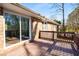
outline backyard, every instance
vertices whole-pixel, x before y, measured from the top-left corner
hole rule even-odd
[[[61,4],[57,3],[51,4],[52,3],[46,4],[29,4],[25,3],[27,4],[21,3],[22,4],[16,3],[2,3],[4,4],[0,4],[0,20],[1,18],[0,23],[0,44],[1,48],[0,52],[1,51],[0,55],[15,56],[15,55],[18,56],[79,56],[79,16],[78,18],[79,14],[79,4],[74,4],[72,5],[71,3],[65,4],[67,3],[59,3]],[[32,8],[35,6],[37,6],[38,7],[34,7],[38,9],[36,9]],[[45,8],[46,6],[46,9],[43,10],[43,8]],[[50,8],[47,8],[48,6]],[[28,44],[27,42],[28,40]],[[39,7],[40,6],[42,7]],[[38,12],[35,12],[36,11]]]

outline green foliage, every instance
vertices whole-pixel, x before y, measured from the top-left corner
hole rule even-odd
[[[61,21],[57,20],[53,20],[56,22],[60,24],[61,24]]]

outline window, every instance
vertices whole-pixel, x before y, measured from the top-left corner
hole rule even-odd
[[[19,30],[20,32],[19,27],[20,27],[19,24],[19,16],[14,15],[6,13],[5,14],[5,34],[6,44],[7,46],[18,42],[20,41],[20,33]]]

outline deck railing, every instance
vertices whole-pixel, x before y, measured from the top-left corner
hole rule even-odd
[[[66,39],[64,38],[68,39],[73,40],[73,38],[75,34],[74,32],[62,32],[50,31],[40,31],[39,34],[39,38],[46,39],[56,39],[56,37],[61,38],[63,38]]]
[[[79,34],[75,34],[74,39],[74,41],[76,45],[78,50],[79,50]]]
[[[39,31],[39,38],[43,39],[47,39],[51,40],[54,39],[54,31]]]
[[[57,39],[63,38],[63,40],[70,40],[74,42],[75,46],[73,47],[77,47],[78,51],[79,49],[79,34],[75,34],[74,32],[62,32],[50,31],[40,31],[39,34],[39,38],[44,39],[52,40],[56,39],[56,35],[57,37]]]
[[[58,32],[57,35],[58,38],[64,38],[73,40],[75,33],[73,32]]]

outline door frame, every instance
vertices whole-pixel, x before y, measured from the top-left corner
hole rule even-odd
[[[6,47],[6,43],[5,36],[5,13],[7,13],[19,16],[19,20],[20,24],[19,23],[20,27],[20,43],[22,40],[21,32],[22,34],[21,29],[21,17],[24,17],[29,19],[29,39],[27,40],[31,40],[32,39],[31,35],[32,35],[31,31],[32,33],[32,27],[31,29],[32,25],[31,27],[32,23],[31,20],[31,16],[23,15],[20,14],[12,11],[7,10],[3,10],[4,22],[4,49]],[[13,44],[9,46],[15,45]],[[16,42],[15,44],[17,44]]]

